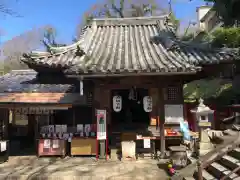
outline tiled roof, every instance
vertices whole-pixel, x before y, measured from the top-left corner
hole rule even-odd
[[[86,96],[80,96],[79,93],[71,93],[73,89],[73,85],[67,84],[42,84],[37,81],[35,81],[37,73],[32,70],[14,70],[9,73],[4,75],[5,76],[0,76],[0,103],[35,103],[40,104],[44,103],[51,104],[82,104],[82,105],[86,104]]]
[[[32,82],[36,77],[37,73],[35,71],[31,70],[14,70],[9,73],[5,74],[4,76],[0,76],[0,93],[9,92],[13,93],[20,92],[43,92],[50,93],[48,92],[62,93],[68,91],[72,86],[73,85],[65,84],[48,84],[32,83]]]
[[[91,26],[85,28],[82,33],[80,40],[76,43],[70,46],[58,48],[51,48],[51,53],[34,53],[22,60],[32,67],[49,67],[53,68],[60,67],[67,69],[66,72],[72,74],[78,73],[79,74],[114,74],[123,72],[127,73],[142,72],[190,72],[200,70],[200,64],[211,63],[218,63],[222,60],[226,60],[233,57],[222,53],[221,51],[215,50],[201,46],[191,44],[187,44],[177,40],[171,28],[168,24],[166,16],[162,16],[160,17],[152,17],[113,19],[98,19],[94,20]]]

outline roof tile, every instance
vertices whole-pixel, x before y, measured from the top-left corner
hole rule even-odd
[[[31,60],[23,61],[28,64],[34,62],[37,66],[52,67],[57,67],[59,66],[67,68],[66,73],[85,73],[90,74],[106,73],[111,74],[123,72],[133,73],[134,72],[181,72],[183,71],[188,72],[200,69],[200,64],[209,63],[217,63],[224,59],[232,58],[229,55],[223,54],[219,51],[190,44],[183,43],[175,38],[171,27],[167,25],[166,16],[159,17],[138,18],[108,19],[93,20],[93,25],[85,28],[80,40],[74,45],[66,47],[62,47],[62,54],[59,50],[51,56],[38,56],[30,57]],[[76,56],[77,47],[80,47],[85,53],[81,56]]]

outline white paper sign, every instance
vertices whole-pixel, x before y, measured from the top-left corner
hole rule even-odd
[[[77,124],[77,132],[83,132],[83,124]]]
[[[71,142],[72,140],[72,138],[70,136],[68,139],[68,142]]]
[[[59,148],[59,140],[53,140],[53,146],[51,146],[55,149]]]
[[[179,123],[184,120],[183,109],[183,105],[181,104],[179,105],[165,105],[165,122],[175,123]]]
[[[113,99],[113,110],[116,112],[120,112],[122,108],[122,97],[120,96],[114,96]]]
[[[69,134],[68,133],[64,133],[63,135],[63,139],[67,140],[69,138]]]
[[[65,132],[67,132],[67,125],[62,125],[62,130],[63,134]]]
[[[144,146],[144,148],[151,148],[151,140],[149,139],[145,139],[143,140]]]
[[[8,150],[7,149],[7,142],[5,141],[1,141],[0,144],[0,148],[1,152]]]
[[[151,112],[152,110],[152,97],[150,96],[145,96],[143,99],[143,107],[146,113],[147,112]]]
[[[49,133],[53,133],[54,131],[54,125],[49,125],[48,128],[49,130],[48,131]]]
[[[50,141],[51,140],[48,139],[44,140],[44,142],[43,147],[46,148],[50,148]]]
[[[55,125],[55,132],[57,133],[61,133],[62,131],[62,125]]]

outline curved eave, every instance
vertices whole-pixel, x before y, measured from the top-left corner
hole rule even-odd
[[[64,73],[64,69],[65,70],[69,67],[64,67],[60,65],[53,66],[49,66],[45,64],[41,63],[37,63],[32,59],[21,59],[21,61],[25,63],[29,68],[34,70],[39,73],[45,73],[49,72],[54,73]]]
[[[85,77],[112,77],[131,76],[151,76],[170,75],[168,76],[176,75],[180,75],[195,74],[201,71],[202,69],[201,67],[198,67],[194,68],[181,68],[179,69],[175,68],[170,70],[164,69],[158,69],[152,70],[154,69],[135,70],[125,70],[114,72],[109,71],[105,72],[99,71],[101,70],[90,71],[86,70],[81,71],[77,71],[69,69],[65,70],[64,73],[69,77],[76,77],[80,76]]]

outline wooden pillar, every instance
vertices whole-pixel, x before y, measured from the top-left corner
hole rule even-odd
[[[1,108],[0,111],[0,117],[1,125],[0,129],[1,128],[3,132],[3,137],[1,137],[5,140],[6,140],[10,137],[8,137],[9,133],[8,134],[9,128],[8,129],[9,122],[10,112],[9,110],[5,108]]]
[[[29,114],[28,117],[28,137],[34,137],[35,131],[34,133],[34,128],[36,123],[35,122],[35,115],[33,114]]]
[[[162,87],[158,87],[158,114],[160,118],[160,146],[161,154],[161,158],[164,158],[165,156],[165,131],[164,127],[165,121],[164,104],[164,92]]]

